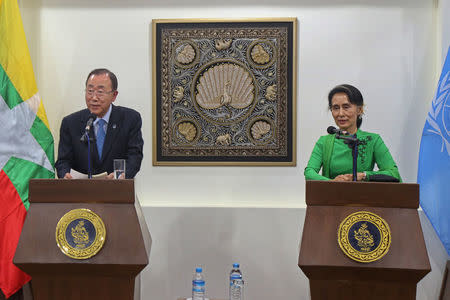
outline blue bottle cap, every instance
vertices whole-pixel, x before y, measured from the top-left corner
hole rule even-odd
[[[199,267],[197,268],[196,269],[197,274],[198,273],[202,273],[202,269],[203,268]]]
[[[238,263],[234,263],[233,266],[233,268],[239,268],[239,264]]]

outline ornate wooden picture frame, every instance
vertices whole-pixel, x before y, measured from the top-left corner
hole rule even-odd
[[[275,19],[233,20],[179,19],[153,20],[153,165],[263,165],[296,166],[296,48],[297,18],[280,18]]]

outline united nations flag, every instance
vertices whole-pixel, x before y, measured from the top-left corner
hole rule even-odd
[[[420,148],[418,167],[418,174],[417,181],[420,185],[420,204],[430,221],[443,244],[448,254],[450,255],[450,205],[449,197],[450,193],[450,186],[449,182],[450,174],[450,46],[447,55],[437,87],[435,96],[432,101],[423,130]]]

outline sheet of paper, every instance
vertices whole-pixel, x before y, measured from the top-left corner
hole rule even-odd
[[[86,179],[88,178],[88,174],[85,174],[72,169],[71,168],[70,173],[73,179]],[[94,174],[93,173],[92,178],[106,178],[107,174],[108,176],[107,172],[102,172],[104,173]]]

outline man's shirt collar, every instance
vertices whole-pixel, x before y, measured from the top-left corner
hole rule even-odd
[[[111,114],[112,109],[112,105],[111,103],[107,112],[102,118],[98,118],[94,121],[94,125],[97,126],[99,119],[101,119],[105,120],[107,124],[109,123],[109,119]]]

